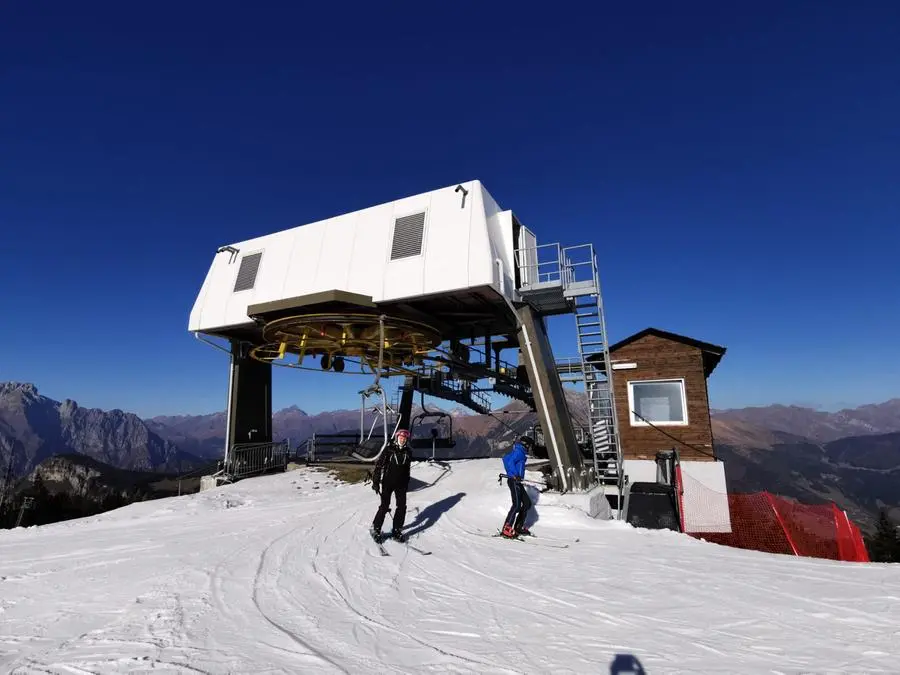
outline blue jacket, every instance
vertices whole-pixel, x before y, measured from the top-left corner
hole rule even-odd
[[[505,472],[508,476],[515,477],[524,478],[525,466],[527,456],[524,446],[520,443],[516,442],[511,450],[502,457]]]

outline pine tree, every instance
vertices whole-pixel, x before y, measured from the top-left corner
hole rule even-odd
[[[900,536],[897,531],[897,527],[888,519],[886,511],[882,508],[875,533],[868,543],[869,557],[872,562],[900,562]]]

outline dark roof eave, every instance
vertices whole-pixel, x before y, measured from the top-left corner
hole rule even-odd
[[[709,376],[717,366],[728,348],[694,339],[686,336],[655,328],[648,327],[610,346],[608,350],[611,354],[617,350],[642,338],[651,335],[701,349],[703,355],[704,370],[705,378]],[[595,354],[586,359],[592,363],[600,359],[601,354]]]

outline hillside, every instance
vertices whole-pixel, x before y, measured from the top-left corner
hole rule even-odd
[[[724,461],[730,490],[737,492],[755,492],[763,489],[808,503],[833,501],[846,510],[862,529],[871,533],[877,521],[880,509],[885,508],[895,521],[900,521],[900,433],[894,432],[848,437],[828,442],[819,442],[784,431],[766,428],[729,416],[722,420],[718,415],[713,418],[713,428],[718,456]],[[882,428],[890,428],[889,419],[882,420]]]
[[[900,587],[900,565],[851,564],[729,549],[666,531],[637,530],[618,522],[598,522],[570,509],[538,503],[532,518],[535,541],[510,542],[485,536],[499,525],[508,506],[508,492],[496,483],[496,462],[476,459],[442,466],[416,465],[407,521],[414,545],[433,554],[426,556],[388,541],[389,557],[381,557],[366,533],[377,501],[369,486],[339,484],[311,468],[247,481],[194,495],[137,504],[88,519],[0,533],[3,634],[0,668],[5,672],[81,672],[142,671],[226,673],[301,672],[468,673],[604,672],[616,657],[638,659],[647,672],[886,672],[893,669],[900,603],[885,601],[885,589]]]
[[[818,442],[827,442],[849,437],[868,435],[878,435],[900,431],[900,397],[878,404],[869,404],[851,409],[845,409],[832,413],[799,406],[776,405],[714,411],[714,419],[723,424],[734,423],[743,424]]]
[[[60,493],[85,496],[101,500],[107,496],[153,498],[173,495],[177,492],[178,475],[155,472],[120,469],[98,461],[84,455],[70,454],[54,456],[43,461],[16,486],[16,493],[27,491],[38,479],[50,494]],[[186,492],[199,487],[199,477],[184,478],[182,489]]]
[[[25,477],[9,486],[8,491],[0,486],[0,527],[12,527],[17,523],[25,497],[34,498],[23,515],[25,525],[39,525],[92,515],[138,501],[190,493],[199,490],[200,474],[180,479],[176,476],[152,472],[117,469],[82,454],[54,455],[42,461]]]
[[[13,476],[22,476],[33,470],[42,461],[54,455],[77,453],[121,469],[152,471],[185,471],[199,465],[198,458],[182,451],[173,443],[152,432],[139,416],[119,410],[106,411],[81,407],[74,400],[56,401],[40,394],[34,384],[10,382],[0,384],[0,470],[4,475],[11,457]]]

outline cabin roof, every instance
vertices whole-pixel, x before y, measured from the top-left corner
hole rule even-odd
[[[725,347],[702,341],[686,336],[652,327],[648,327],[609,346],[609,352],[612,353],[642,338],[650,335],[697,348],[702,352],[703,360],[704,374],[707,379],[719,363],[726,351]],[[596,354],[587,359],[592,362],[599,360],[601,354]]]

